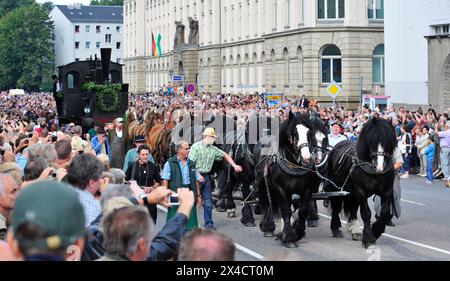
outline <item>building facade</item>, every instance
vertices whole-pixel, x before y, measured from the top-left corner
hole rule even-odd
[[[391,103],[411,107],[422,106],[430,104],[437,109],[441,111],[450,107],[450,39],[449,35],[450,21],[450,0],[399,0],[399,1],[386,1],[385,31],[386,49],[386,92],[391,98]]]
[[[428,46],[428,64],[429,92],[428,94],[430,103],[441,111],[448,110],[450,107],[450,1],[446,0],[437,0],[429,2],[429,12],[430,18],[428,28],[428,32],[426,37]]]
[[[56,5],[50,14],[50,18],[54,21],[55,63],[55,67],[67,64],[74,61],[94,59],[96,55],[100,60],[100,48],[112,48],[111,61],[123,64],[123,7],[97,6],[69,5]]]
[[[124,5],[125,69],[124,78],[130,85],[131,91],[135,93],[158,90],[161,86],[170,82],[171,75],[178,74],[186,77],[185,83],[196,83],[198,91],[230,93],[281,92],[290,96],[303,94],[324,102],[332,102],[325,89],[333,80],[342,85],[343,91],[337,101],[343,104],[359,102],[362,90],[384,94],[384,0],[176,0],[125,0]],[[175,21],[180,21],[186,26],[184,35],[186,44],[184,48],[174,49]],[[189,45],[189,17],[198,20],[199,46]],[[152,33],[155,38],[161,33],[161,56],[152,57]]]

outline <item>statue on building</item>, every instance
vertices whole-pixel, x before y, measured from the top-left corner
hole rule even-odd
[[[198,38],[198,29],[199,27],[198,20],[195,20],[191,17],[189,17],[189,24],[190,32],[188,40],[188,44],[197,46],[199,41]]]
[[[185,26],[182,22],[178,21],[175,21],[176,29],[174,41],[174,49],[176,49],[184,45],[185,45],[184,36],[184,32]]]

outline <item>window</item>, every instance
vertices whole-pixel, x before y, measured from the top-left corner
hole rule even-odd
[[[286,0],[287,16],[287,21],[286,26],[290,26],[291,18],[291,0]]]
[[[88,49],[90,49],[90,43],[88,40],[85,44],[85,48]]]
[[[101,45],[101,43],[100,42],[96,42],[96,48],[99,49]]]
[[[329,83],[333,81],[340,83],[342,82],[342,76],[341,53],[338,47],[334,45],[329,45],[323,50],[322,55],[321,63],[322,67],[322,83]]]
[[[121,45],[121,42],[116,42],[116,49],[120,49]]]
[[[444,34],[449,34],[449,28],[450,26],[448,25],[442,27],[443,33]]]
[[[384,84],[385,82],[385,65],[384,50],[384,46],[385,45],[381,44],[374,49],[373,56],[373,63],[372,67],[373,75],[373,83],[376,84]]]
[[[105,43],[111,43],[111,34],[105,34]]]
[[[79,25],[75,25],[75,33],[79,33],[80,29],[80,26]]]
[[[68,89],[73,89],[78,88],[78,84],[79,76],[78,72],[69,72],[67,75],[67,81]],[[79,58],[74,59],[77,61],[79,61]]]
[[[116,33],[120,33],[121,31],[121,27],[120,26],[116,26]]]
[[[100,33],[101,31],[101,26],[96,26],[96,33]]]
[[[274,16],[273,21],[274,19],[274,27],[273,27],[276,31],[278,24],[277,19],[278,21],[277,14],[277,8],[278,4],[277,2],[279,1],[275,0],[274,1],[274,5],[273,10]]]
[[[88,33],[90,32],[90,25],[86,25],[85,28],[85,32]]]
[[[78,62],[79,60],[79,58],[75,58],[75,61]]]
[[[79,49],[79,43],[81,42],[75,42],[75,49]]]
[[[369,0],[368,5],[368,18],[371,19],[384,19],[384,0]]]
[[[345,16],[345,0],[318,0],[318,18],[321,19],[343,19]]]

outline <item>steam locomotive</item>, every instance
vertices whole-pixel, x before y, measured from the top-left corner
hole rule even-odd
[[[84,129],[92,127],[93,123],[97,121],[104,123],[123,116],[128,107],[128,84],[122,84],[122,64],[111,62],[111,48],[101,48],[101,60],[97,60],[97,56],[93,59],[82,61],[77,61],[58,67],[58,78],[61,90],[59,99],[58,114],[60,117],[60,124],[65,124],[70,123],[81,124]],[[116,84],[120,85],[120,90],[114,94],[89,90],[84,86],[88,84],[94,85],[109,85]]]

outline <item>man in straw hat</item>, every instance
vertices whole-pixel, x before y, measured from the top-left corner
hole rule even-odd
[[[201,198],[203,202],[205,228],[210,229],[215,229],[212,218],[212,194],[210,174],[214,161],[218,161],[224,159],[231,165],[236,172],[242,172],[242,167],[238,165],[233,161],[232,157],[220,149],[213,145],[217,138],[216,132],[214,128],[208,127],[203,131],[203,140],[193,144],[190,150],[189,159],[193,161],[197,169],[200,173],[203,179],[200,179],[201,185]]]

